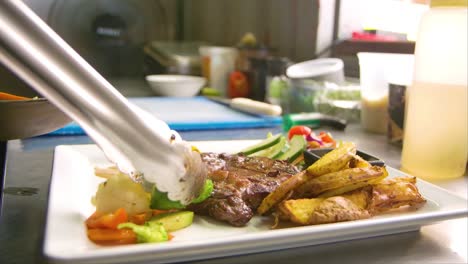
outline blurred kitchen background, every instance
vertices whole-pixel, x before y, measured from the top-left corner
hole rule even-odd
[[[339,86],[357,84],[356,80],[359,76],[359,66],[356,54],[363,51],[412,54],[414,50],[414,36],[422,13],[428,9],[428,1],[380,0],[240,0],[232,1],[220,0],[24,0],[30,7],[80,54],[118,89],[126,96],[155,96],[145,80],[146,75],[169,73],[195,75],[202,75],[202,59],[199,53],[199,47],[205,45],[232,47],[238,50],[246,64],[236,61],[235,69],[247,74],[250,82],[249,92],[238,95],[280,104],[273,98],[268,98],[271,81],[273,77],[285,77],[287,67],[296,63],[329,57],[340,59],[345,66],[338,69],[343,76],[345,81],[325,76],[325,81],[336,81]],[[4,68],[0,66],[0,79],[3,87],[15,87],[15,93],[27,95],[29,88]],[[220,94],[231,98],[237,95],[225,92]],[[308,86],[307,82],[296,82],[300,86]],[[275,92],[275,97],[282,97],[281,92]],[[356,95],[354,86],[350,96]],[[287,107],[286,111],[296,111]]]

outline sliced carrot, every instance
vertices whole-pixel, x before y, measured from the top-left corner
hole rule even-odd
[[[20,96],[15,95],[7,93],[1,92],[0,93],[0,100],[27,100],[31,99],[31,98]]]
[[[135,233],[129,229],[104,229],[97,228],[93,229],[88,229],[87,232],[88,238],[92,241],[97,244],[104,245],[114,245],[133,244],[137,242],[137,238]]]
[[[148,220],[149,220],[152,215],[151,212],[144,212],[146,213],[141,213],[136,215],[130,216],[130,217],[129,221],[138,225],[142,225]]]
[[[121,223],[128,222],[128,217],[127,213],[124,208],[118,208],[114,213],[104,214],[97,212],[96,212],[88,218],[85,222],[88,228],[100,228],[117,229],[117,226]]]

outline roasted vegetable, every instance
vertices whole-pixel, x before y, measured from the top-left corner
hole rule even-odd
[[[151,196],[151,203],[150,207],[153,209],[165,210],[176,209],[183,209],[187,206],[182,205],[179,201],[173,201],[168,198],[167,193],[159,191],[155,186],[153,189]],[[194,199],[191,203],[199,203],[210,197],[213,190],[213,184],[212,180],[208,179],[205,182],[205,183],[199,196]]]
[[[302,225],[320,224],[338,222],[355,220],[368,218],[371,216],[366,210],[359,207],[352,201],[344,197],[336,196],[337,197],[288,200],[283,202],[279,205],[279,209],[282,215],[288,217],[291,222]]]
[[[116,229],[119,224],[123,223],[128,221],[128,217],[127,213],[124,208],[120,208],[115,211],[116,212],[104,214],[100,212],[97,211],[87,219],[85,223],[89,229],[99,228]]]
[[[150,196],[143,188],[141,184],[135,183],[127,174],[119,173],[109,177],[108,180],[100,184],[93,200],[96,207],[96,211],[106,214],[115,212],[118,208],[124,208],[129,216],[149,211],[150,209]]]
[[[313,178],[309,180],[305,183],[297,188],[294,195],[296,197],[315,197],[324,192],[335,189],[342,188],[348,186],[352,186],[359,183],[367,183],[371,180],[377,179],[385,175],[383,167],[373,166],[374,167],[362,168],[352,168],[329,173],[318,177]],[[353,190],[353,188],[346,190],[348,191]],[[362,186],[357,185],[357,189]]]
[[[133,223],[127,222],[128,223],[123,223],[118,226],[118,229],[129,229],[133,231],[136,235],[137,243],[152,243],[163,242],[169,240],[169,237],[166,230],[165,230],[163,225],[158,223],[154,223],[152,224],[148,222],[143,225],[138,225]]]
[[[368,207],[368,209],[372,214],[376,214],[391,210],[400,208],[408,205],[411,208],[418,208],[427,202],[426,201],[419,192],[415,184],[417,179],[414,177],[397,177],[399,178],[386,179],[379,183],[372,186],[372,198]]]
[[[312,176],[318,176],[333,172],[339,171],[346,166],[356,153],[356,147],[354,143],[350,142],[345,142],[347,143],[340,144],[340,146],[324,155],[324,156],[307,168],[307,173]]]
[[[365,168],[373,166],[367,161],[361,157],[357,155],[353,155],[349,162],[349,168]]]
[[[167,232],[173,232],[182,229],[191,225],[193,221],[194,213],[190,211],[178,211],[180,212],[176,212],[161,214],[156,216],[150,219],[149,223],[151,224],[149,225],[156,224],[161,224]]]
[[[283,200],[289,194],[295,189],[305,183],[309,179],[305,171],[303,171],[296,174],[290,178],[285,181],[266,197],[262,201],[262,202],[256,211],[260,214],[266,214],[270,209]]]
[[[277,213],[282,220],[287,220],[300,225],[304,225],[328,223],[364,219],[388,211],[403,208],[418,208],[427,202],[418,191],[415,185],[415,178],[404,177],[406,178],[399,178],[385,179],[378,183],[368,185],[362,188],[336,196],[330,197],[308,198],[292,200],[286,200],[280,203],[277,208]]]
[[[137,242],[137,238],[136,234],[132,230],[128,229],[102,229],[87,229],[87,235],[90,240],[97,244],[104,245],[116,245],[133,244]]]

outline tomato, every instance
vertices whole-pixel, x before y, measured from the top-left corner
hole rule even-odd
[[[288,133],[288,139],[290,139],[295,135],[300,135],[307,136],[312,133],[312,129],[306,126],[298,125],[299,126],[295,126],[291,127],[291,128]]]
[[[242,97],[247,97],[249,94],[249,86],[248,82],[247,77],[243,72],[239,71],[233,71],[229,76],[228,96],[231,98]]]

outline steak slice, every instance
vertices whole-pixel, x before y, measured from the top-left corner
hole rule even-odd
[[[202,153],[202,158],[208,169],[208,177],[214,182],[214,189],[211,197],[201,203],[189,205],[189,209],[200,215],[207,215],[221,221],[225,221],[234,226],[243,226],[247,224],[252,217],[264,198],[275,189],[284,181],[298,172],[297,168],[284,161],[275,160],[263,157],[247,157],[243,155],[219,153]]]

